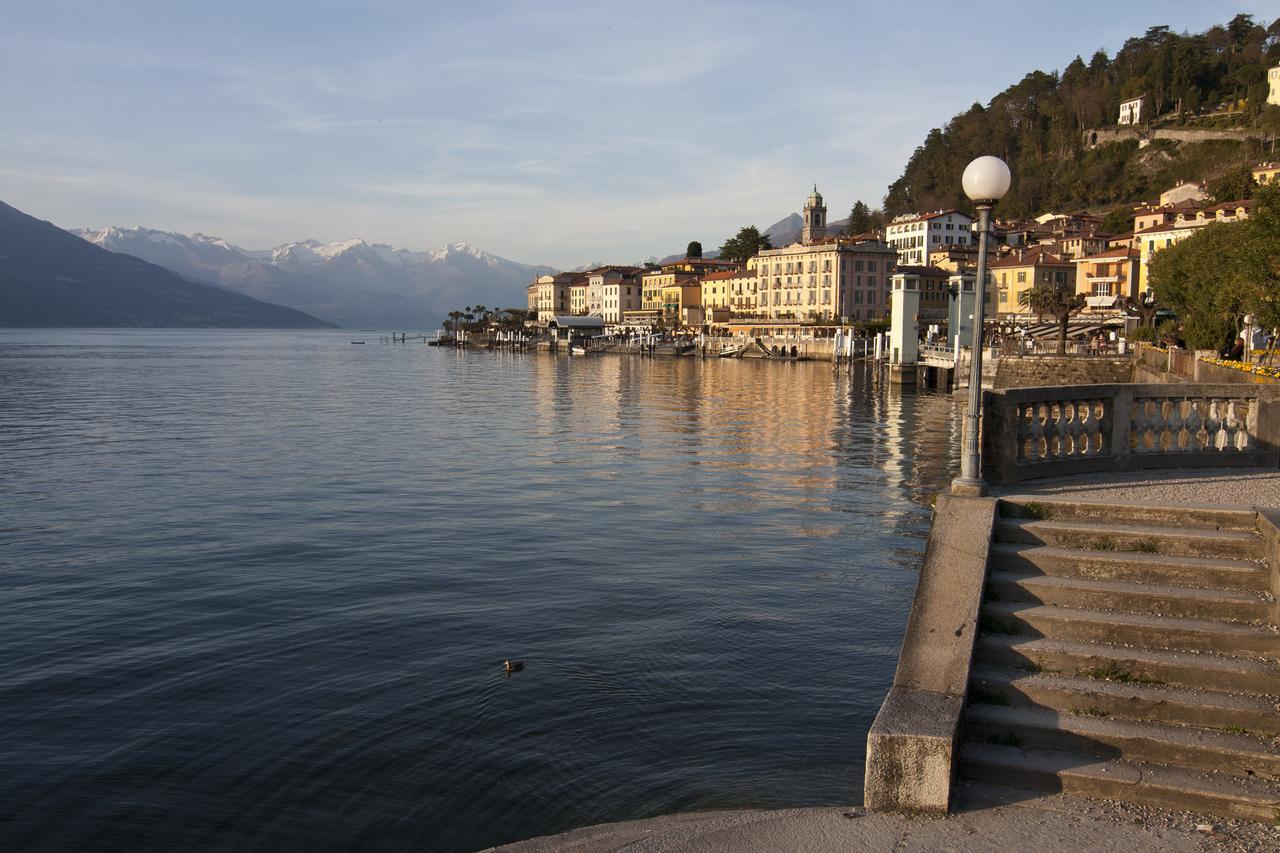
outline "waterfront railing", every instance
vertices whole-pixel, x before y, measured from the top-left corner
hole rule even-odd
[[[1009,484],[1029,479],[1087,473],[1162,468],[1246,466],[1280,468],[1280,387],[1243,384],[1114,384],[1010,389],[984,392],[983,477],[992,484]]]

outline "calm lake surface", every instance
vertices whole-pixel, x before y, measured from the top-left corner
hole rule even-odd
[[[0,673],[0,850],[468,850],[584,825],[683,810],[860,803],[866,732],[890,682],[929,522],[929,497],[955,473],[961,412],[945,393],[892,389],[872,372],[817,363],[499,354],[377,344],[377,335],[332,332],[0,331]],[[525,660],[525,671],[505,677],[503,659]]]

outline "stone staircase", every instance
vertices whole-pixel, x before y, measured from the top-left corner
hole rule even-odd
[[[1008,498],[1000,502],[963,722],[959,775],[1002,785],[1072,793],[1231,817],[1280,822],[1280,645],[1263,546],[1252,511],[1116,506]]]

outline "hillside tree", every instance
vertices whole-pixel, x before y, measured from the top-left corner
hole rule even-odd
[[[741,264],[761,251],[773,248],[768,236],[761,233],[756,226],[752,225],[741,228],[735,236],[728,239],[721,246],[719,252],[720,259],[732,261]]]

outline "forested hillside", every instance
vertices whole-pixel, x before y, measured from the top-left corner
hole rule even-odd
[[[901,177],[891,185],[885,200],[886,214],[968,206],[961,189],[962,170],[974,156],[993,153],[1007,160],[1015,178],[1009,195],[1000,205],[1001,216],[1026,216],[1054,209],[1098,207],[1155,197],[1178,180],[1208,180],[1268,155],[1268,149],[1255,140],[1180,143],[1161,139],[1142,149],[1135,140],[1088,148],[1084,143],[1084,130],[1116,124],[1120,102],[1142,96],[1153,126],[1192,129],[1253,128],[1280,132],[1280,107],[1267,106],[1266,70],[1280,62],[1280,19],[1263,25],[1242,14],[1201,34],[1177,34],[1162,26],[1151,27],[1143,36],[1129,39],[1113,59],[1098,50],[1087,63],[1079,56],[1060,73],[1035,71],[997,96],[985,107],[978,103],[929,135],[910,159]]]

